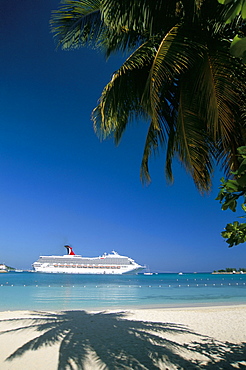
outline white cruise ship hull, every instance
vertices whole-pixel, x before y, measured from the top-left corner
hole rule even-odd
[[[79,255],[75,255],[70,247],[66,246],[71,254],[60,256],[40,256],[38,260],[32,264],[35,272],[50,273],[82,274],[108,274],[112,275],[129,274],[133,274],[145,268],[145,267],[138,264],[132,259],[128,257],[119,255],[115,251],[110,254],[105,254],[102,256],[90,258],[91,257],[83,257]]]
[[[79,274],[119,274],[125,274],[136,273],[144,268],[142,267],[137,267],[133,269],[129,269],[126,265],[126,267],[123,266],[119,268],[109,268],[105,267],[97,268],[90,267],[86,268],[80,267],[69,268],[69,267],[64,268],[60,267],[57,268],[42,266],[40,267],[34,267],[35,272],[52,273],[58,273]]]

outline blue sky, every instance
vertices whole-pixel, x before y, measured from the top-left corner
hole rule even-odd
[[[220,235],[225,224],[235,219],[236,215],[229,211],[221,212],[219,203],[214,200],[218,191],[220,173],[215,176],[212,194],[202,197],[197,191],[192,181],[178,163],[174,165],[175,181],[172,187],[166,184],[163,168],[164,158],[160,156],[151,160],[150,167],[153,182],[148,186],[142,186],[139,176],[141,160],[147,123],[143,121],[129,127],[118,148],[111,140],[100,142],[94,133],[90,116],[103,88],[122,61],[122,57],[116,56],[107,61],[98,51],[85,49],[67,52],[55,49],[53,38],[49,31],[50,12],[58,7],[59,1],[2,0],[0,9],[1,19],[0,30],[1,34],[0,149],[0,261],[17,268],[31,269],[31,265],[40,255],[65,254],[64,244],[70,244],[79,255],[94,256],[114,250],[121,254],[130,256],[140,263],[148,265],[152,271],[208,271],[228,267],[246,267],[246,245],[229,248]]]

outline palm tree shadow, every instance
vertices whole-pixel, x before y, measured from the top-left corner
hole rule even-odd
[[[195,360],[187,360],[183,355],[184,351],[197,352],[206,356],[213,367],[213,356],[222,361],[226,352],[228,362],[228,348],[233,350],[233,360],[242,361],[245,356],[245,343],[239,346],[228,343],[218,344],[206,337],[197,334],[182,325],[170,323],[150,322],[138,321],[127,319],[125,313],[109,313],[105,312],[91,313],[84,311],[64,311],[59,313],[41,312],[34,312],[32,318],[25,318],[5,320],[0,321],[20,321],[24,326],[3,331],[1,334],[26,330],[33,328],[41,334],[27,342],[11,354],[5,361],[10,361],[22,355],[30,350],[37,350],[43,346],[51,346],[59,342],[59,351],[58,370],[71,369],[84,369],[84,364],[89,353],[93,353],[99,367],[110,370],[123,369],[149,370],[160,369],[160,364],[165,365],[165,369],[177,368],[184,369],[204,369],[210,367],[203,367]],[[178,343],[164,337],[168,334],[188,334],[201,337],[201,342],[194,342],[190,345]]]

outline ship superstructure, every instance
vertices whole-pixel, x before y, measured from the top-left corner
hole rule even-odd
[[[36,272],[55,273],[85,274],[124,274],[135,273],[145,268],[145,267],[138,264],[132,259],[128,257],[119,255],[118,253],[114,251],[109,254],[105,253],[101,256],[97,257],[84,257],[75,254],[70,246],[66,245],[68,253],[67,255],[57,256],[40,256],[38,260],[33,263],[33,267]]]

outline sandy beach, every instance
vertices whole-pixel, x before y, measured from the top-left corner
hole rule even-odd
[[[0,312],[0,370],[69,369],[102,370],[111,369],[236,369],[246,369],[246,306],[242,305],[234,306],[222,306],[186,308],[140,309],[124,311],[110,311],[98,312],[76,311],[49,312],[39,311],[8,311]]]

